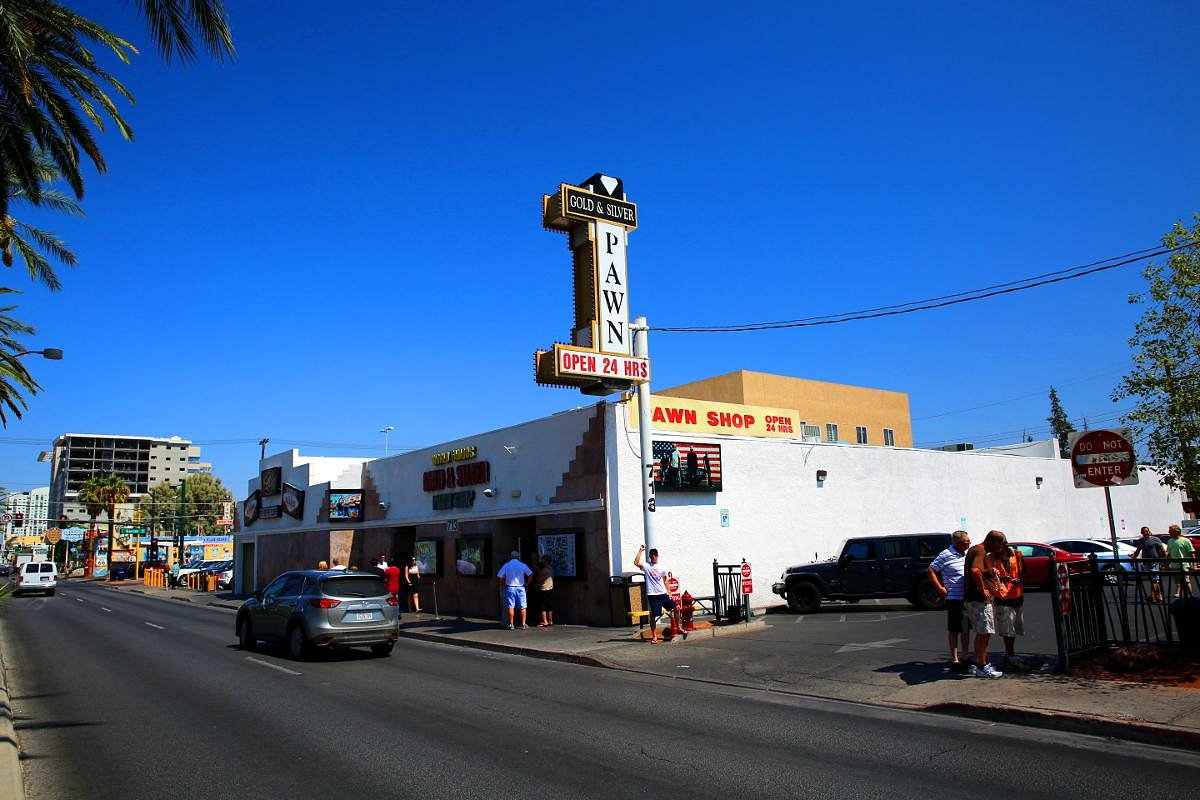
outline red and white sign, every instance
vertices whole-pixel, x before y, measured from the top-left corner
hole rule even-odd
[[[648,359],[621,355],[601,353],[597,351],[555,344],[556,373],[561,376],[590,377],[599,379],[608,378],[640,383],[650,381],[650,364]]]
[[[753,594],[753,587],[751,565],[744,561],[741,566],[741,594],[746,595]]]
[[[1067,564],[1057,564],[1057,575],[1059,584],[1060,596],[1060,612],[1064,615],[1071,612],[1073,604],[1069,581],[1069,570]]]
[[[1136,485],[1138,480],[1136,459],[1129,432],[1125,429],[1100,430],[1072,433],[1069,438],[1071,461],[1076,488]]]
[[[680,585],[679,581],[673,575],[669,575],[665,582],[666,587],[670,595],[675,595],[679,593]]]
[[[743,562],[741,566],[741,574],[743,578],[748,579],[752,576],[751,566],[748,562]]]

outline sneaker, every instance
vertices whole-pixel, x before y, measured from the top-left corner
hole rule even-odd
[[[989,663],[980,668],[973,666],[975,676],[978,677],[998,679],[1002,677],[1003,673],[997,670]]]
[[[528,629],[528,625],[526,624],[522,624],[518,627],[523,630],[524,630]]]
[[[1021,672],[1029,671],[1031,669],[1030,665],[1019,656],[1009,657],[1006,656],[1004,661],[1006,668]]]
[[[511,624],[510,624],[508,625],[507,626],[507,630],[514,630],[515,628],[515,626]]]

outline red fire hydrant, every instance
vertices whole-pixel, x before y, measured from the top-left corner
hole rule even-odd
[[[695,610],[693,597],[686,589],[681,598],[680,609],[681,626],[684,631],[690,631],[694,630],[693,623],[694,610]]]

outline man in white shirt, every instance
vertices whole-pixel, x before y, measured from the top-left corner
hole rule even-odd
[[[332,565],[329,570],[336,571],[344,571],[347,569],[346,565],[340,563],[339,559],[332,559]]]
[[[514,629],[514,609],[519,609],[520,629],[527,629],[526,621],[527,605],[526,586],[532,574],[532,570],[520,560],[519,552],[514,550],[510,554],[510,560],[501,567],[497,574],[505,590],[505,603],[507,611],[509,631]]]
[[[952,670],[961,672],[966,670],[969,651],[967,634],[963,624],[965,553],[971,546],[968,532],[960,530],[951,533],[951,546],[939,554],[928,567],[928,576],[933,585],[946,599],[948,635]],[[960,637],[963,656],[959,657],[959,643]]]
[[[670,597],[665,582],[670,573],[659,560],[658,549],[651,549],[647,555],[648,560],[644,565],[641,559],[647,548],[643,543],[634,559],[634,566],[643,571],[649,608],[649,620],[652,645],[660,642],[657,632],[657,619],[664,609],[670,611],[673,617],[677,613],[676,604]]]

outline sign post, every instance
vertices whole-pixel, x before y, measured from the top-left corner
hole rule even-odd
[[[1135,454],[1130,433],[1127,429],[1103,429],[1071,433],[1069,437],[1070,459],[1076,488],[1103,488],[1111,543],[1116,567],[1120,570],[1120,555],[1111,497],[1111,487],[1137,485],[1138,477]],[[1125,582],[1120,580],[1118,571],[1118,581],[1120,600],[1119,614],[1124,639],[1129,640],[1128,618],[1125,594]]]

